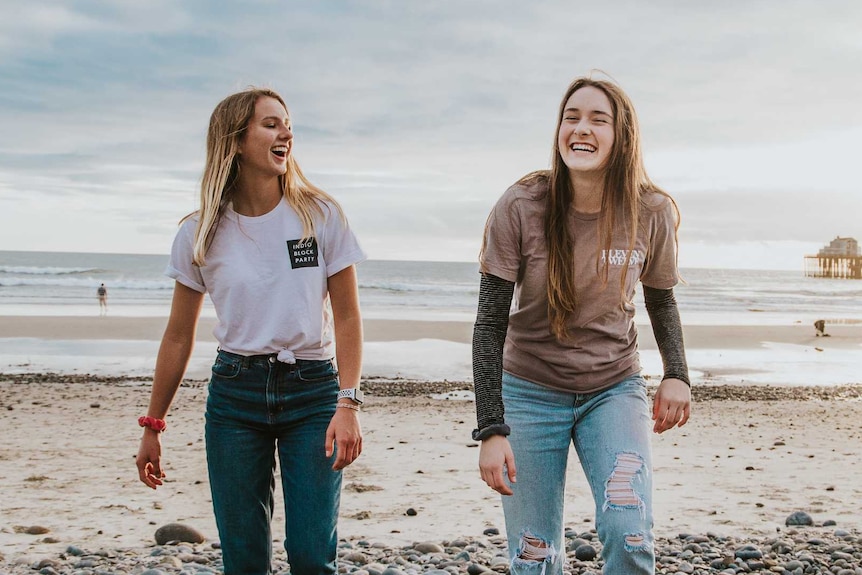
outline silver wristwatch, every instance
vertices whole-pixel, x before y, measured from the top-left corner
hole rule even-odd
[[[362,404],[364,400],[364,394],[360,389],[356,388],[348,388],[339,390],[338,395],[338,399],[346,398],[352,401],[357,404]]]

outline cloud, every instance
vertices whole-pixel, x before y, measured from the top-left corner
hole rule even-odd
[[[624,1],[573,6],[563,0],[539,3],[444,0],[440,2],[351,1],[328,3],[256,1],[232,3],[154,1],[146,3],[30,0],[5,7],[0,32],[0,198],[17,212],[0,221],[0,238],[49,249],[99,250],[106,245],[90,232],[110,219],[118,248],[147,252],[166,250],[177,219],[193,208],[203,164],[205,131],[211,109],[226,95],[251,84],[274,87],[284,95],[295,121],[296,153],[305,172],[341,200],[365,243],[389,257],[425,252],[427,244],[472,260],[487,212],[506,187],[529,170],[547,167],[559,98],[571,78],[597,67],[609,72],[629,92],[639,112],[651,175],[680,199],[691,241],[721,242],[738,233],[755,241],[813,238],[828,231],[830,224],[803,224],[820,205],[807,200],[826,192],[833,204],[855,205],[854,151],[862,129],[862,77],[855,73],[862,50],[855,24],[862,19],[862,4],[854,1],[689,3]],[[38,215],[47,209],[68,216],[44,221]],[[849,227],[843,214],[823,220]]]

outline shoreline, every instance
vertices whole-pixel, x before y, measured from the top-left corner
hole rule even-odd
[[[160,341],[168,319],[164,317],[24,316],[2,316],[0,323],[0,338],[30,338],[50,340],[115,340]],[[816,337],[813,327],[805,324],[787,325],[695,325],[683,326],[686,349],[749,349],[759,347],[763,342],[820,347],[824,349],[853,349],[862,345],[862,324],[828,325],[827,331],[831,337]],[[365,342],[412,341],[422,339],[433,339],[466,344],[471,343],[473,324],[467,321],[454,321],[365,318],[363,322]],[[200,342],[214,342],[212,331],[216,324],[216,318],[203,317],[199,320],[196,339]],[[638,324],[640,349],[655,350],[656,344],[649,324]]]

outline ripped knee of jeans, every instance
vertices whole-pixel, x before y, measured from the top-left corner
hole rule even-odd
[[[556,561],[557,553],[553,543],[535,536],[526,530],[521,536],[517,555],[513,560],[513,564],[542,564],[542,573],[545,573],[545,566],[552,564]]]
[[[605,501],[602,510],[613,510],[636,509],[640,511],[642,516],[645,512],[645,505],[643,499],[634,489],[634,482],[641,474],[646,472],[643,458],[636,453],[622,452],[617,455],[613,471],[605,484]]]
[[[625,544],[624,546],[627,552],[649,551],[651,546],[650,545],[645,534],[641,532],[636,533],[628,533],[624,535]]]

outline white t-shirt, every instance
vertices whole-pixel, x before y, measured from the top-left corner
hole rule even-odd
[[[356,238],[333,205],[321,202],[324,218],[315,217],[315,238],[301,243],[303,228],[299,217],[284,199],[269,213],[256,217],[246,217],[226,208],[206,257],[206,266],[200,267],[192,262],[194,237],[198,216],[192,216],[181,225],[174,242],[166,275],[197,292],[209,293],[219,321],[213,333],[222,350],[242,355],[277,353],[302,359],[329,359],[334,357],[333,321],[328,298],[327,278],[367,258]]]

